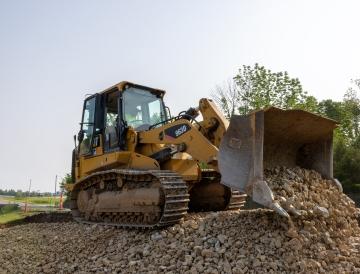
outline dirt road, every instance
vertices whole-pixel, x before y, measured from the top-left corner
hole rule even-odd
[[[6,196],[0,195],[0,205],[12,204],[10,203],[12,202],[10,202],[5,198],[9,196]]]

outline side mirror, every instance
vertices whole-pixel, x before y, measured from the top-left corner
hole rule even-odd
[[[172,118],[170,110],[171,109],[167,106],[165,106],[166,115],[167,119],[168,119]]]
[[[79,144],[83,141],[84,135],[84,131],[82,130],[80,130],[78,134],[78,138],[77,136]]]
[[[76,150],[77,144],[76,145],[77,137],[75,134],[73,137],[75,150]]]

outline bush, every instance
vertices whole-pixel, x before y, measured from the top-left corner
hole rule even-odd
[[[5,205],[1,207],[0,208],[0,215],[8,213],[19,210],[19,206],[16,204],[12,204],[10,205]]]

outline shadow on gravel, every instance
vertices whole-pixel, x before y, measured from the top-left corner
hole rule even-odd
[[[6,224],[0,225],[0,229],[2,228],[14,226],[18,225],[22,225],[30,223],[55,223],[68,222],[72,222],[73,220],[72,216],[70,212],[50,212],[46,213],[42,212],[43,213],[39,213],[29,216],[28,216],[23,219],[14,221]]]

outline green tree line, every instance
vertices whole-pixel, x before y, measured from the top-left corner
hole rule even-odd
[[[0,195],[10,196],[21,197],[32,197],[47,196],[51,196],[54,194],[50,192],[31,191],[29,194],[29,191],[16,190],[12,189],[6,190],[8,189],[0,189]]]
[[[256,63],[254,66],[242,66],[234,77],[226,83],[215,88],[211,95],[228,118],[235,114],[246,114],[255,110],[271,106],[279,107],[285,109],[301,109],[316,113],[340,122],[334,133],[334,177],[338,178],[342,183],[345,191],[351,192],[360,191],[360,100],[357,93],[360,92],[360,79],[353,80],[349,83],[349,87],[344,93],[343,100],[339,101],[334,101],[330,99],[318,101],[315,97],[308,94],[303,88],[299,79],[291,77],[286,71],[282,72],[274,72]]]

